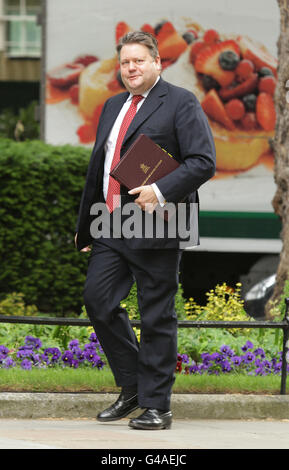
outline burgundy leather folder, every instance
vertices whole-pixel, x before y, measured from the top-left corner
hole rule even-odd
[[[118,163],[110,173],[119,183],[127,187],[129,190],[141,186],[154,183],[154,182],[178,168],[179,164],[172,156],[155,143],[147,136],[141,133],[139,136],[123,156]]]

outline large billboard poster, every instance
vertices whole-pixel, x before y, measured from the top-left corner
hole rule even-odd
[[[277,73],[277,44],[279,33],[279,8],[276,0],[182,0],[178,2],[147,0],[141,3],[130,0],[48,0],[46,4],[46,34],[45,67],[46,76],[45,139],[48,143],[81,145],[92,147],[102,106],[107,98],[123,91],[115,47],[119,37],[129,30],[140,29],[154,33],[158,40],[163,69],[162,74],[164,79],[195,92],[207,115],[215,138],[217,154],[217,172],[215,177],[201,189],[201,210],[213,211],[272,212],[271,201],[275,191],[273,173],[273,156],[269,143],[274,134],[275,116],[273,97]]]

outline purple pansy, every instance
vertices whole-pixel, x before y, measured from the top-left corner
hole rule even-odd
[[[42,343],[40,339],[36,337],[30,336],[29,335],[25,337],[25,344],[28,346],[32,346],[33,349],[38,349],[42,347]]]
[[[21,363],[21,368],[25,370],[31,370],[32,368],[32,362],[30,360],[26,359],[24,359]]]

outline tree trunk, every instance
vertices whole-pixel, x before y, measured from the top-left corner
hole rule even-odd
[[[285,282],[289,277],[289,92],[289,0],[277,0],[280,8],[280,34],[278,42],[278,81],[275,94],[275,104],[277,116],[275,135],[273,142],[273,147],[275,158],[274,176],[277,188],[272,203],[275,213],[281,218],[282,224],[282,231],[281,236],[283,244],[277,274],[276,285],[272,296],[266,306],[266,317],[270,319],[270,310],[273,304],[279,301],[280,296],[283,292]]]

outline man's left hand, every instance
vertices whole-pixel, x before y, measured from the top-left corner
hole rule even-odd
[[[146,212],[152,213],[157,205],[158,205],[158,200],[156,195],[151,185],[145,185],[143,186],[134,188],[128,192],[130,195],[139,194],[138,198],[136,198],[134,202],[143,210],[148,211]]]

